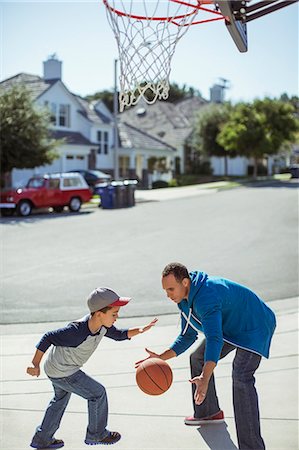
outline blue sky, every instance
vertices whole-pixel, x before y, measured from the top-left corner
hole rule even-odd
[[[107,21],[105,8],[101,0],[95,1],[46,1],[40,0],[35,2],[21,1],[1,1],[1,30],[0,76],[2,80],[21,72],[31,73],[42,76],[42,63],[51,54],[55,53],[63,63],[63,81],[71,91],[82,96],[114,87],[114,59],[118,58],[116,42]],[[298,3],[248,23],[249,49],[247,53],[240,54],[234,44],[222,21],[206,24],[192,26],[178,44],[173,59],[170,80],[181,85],[185,84],[199,90],[205,98],[209,98],[209,88],[221,78],[229,79],[231,86],[225,97],[235,102],[241,100],[248,101],[266,96],[276,97],[285,92],[291,95],[298,95]]]

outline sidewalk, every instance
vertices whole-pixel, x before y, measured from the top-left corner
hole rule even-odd
[[[233,416],[231,386],[231,361],[233,356],[229,356],[219,363],[216,369],[216,381],[220,403],[225,413],[225,424],[207,425],[201,428],[187,427],[183,424],[183,416],[192,414],[189,378],[189,365],[188,356],[191,350],[177,358],[169,361],[173,370],[174,380],[172,387],[163,396],[151,397],[141,392],[135,383],[134,362],[145,356],[144,346],[158,352],[166,348],[174,339],[179,332],[178,315],[160,316],[157,326],[149,332],[134,338],[130,341],[116,342],[105,338],[83,369],[106,386],[109,400],[109,429],[118,431],[123,435],[120,442],[110,447],[119,450],[231,450],[237,448]],[[270,302],[270,306],[276,311],[278,325],[273,341],[270,360],[264,359],[257,373],[256,383],[259,394],[262,431],[268,450],[298,450],[298,375],[297,371],[298,355],[298,299],[294,298]],[[44,332],[64,325],[64,323],[45,323],[41,324],[11,325],[1,326],[2,379],[1,384],[2,431],[0,449],[5,450],[23,450],[28,448],[35,427],[40,423],[44,410],[52,396],[51,385],[43,371],[39,379],[33,378],[25,374],[26,366],[30,364],[36,343]],[[83,443],[87,419],[86,401],[76,396],[72,396],[56,438],[64,438],[66,450],[81,450],[90,448]],[[146,324],[151,318],[128,318],[117,321],[117,327],[129,327]]]

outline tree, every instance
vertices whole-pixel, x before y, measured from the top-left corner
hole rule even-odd
[[[26,168],[32,168],[51,163],[58,156],[53,149],[62,142],[51,138],[50,125],[50,115],[45,111],[40,109],[35,106],[28,90],[23,86],[15,85],[10,90],[0,90],[0,140],[1,156],[0,160],[1,164],[1,184],[5,186],[10,179],[10,174],[13,168],[23,169]]]
[[[225,174],[227,177],[228,169],[228,163],[227,158],[229,155],[229,150],[224,148],[217,140],[217,137],[220,131],[221,127],[228,119],[231,106],[228,102],[225,104],[211,104],[198,114],[197,121],[196,119],[192,140],[192,144],[197,151],[209,156],[213,156],[224,157],[225,165]],[[235,153],[231,152],[230,156],[235,156]]]
[[[254,158],[254,176],[257,176],[257,170],[258,160],[268,155],[276,154],[286,142],[292,142],[295,138],[295,134],[298,129],[298,120],[295,115],[295,110],[292,104],[267,98],[263,100],[256,100],[252,103],[239,103],[232,109],[227,122],[221,128],[221,130],[217,137],[217,142],[228,151],[234,151],[243,156]]]
[[[96,100],[102,100],[107,107],[110,111],[111,112],[113,112],[114,104],[114,94],[113,90],[109,91],[110,90],[106,90],[98,92],[97,92],[94,94],[87,95],[85,98],[86,101],[90,102]]]

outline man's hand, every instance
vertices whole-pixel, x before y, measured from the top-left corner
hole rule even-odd
[[[38,366],[34,367],[27,367],[27,371],[26,369],[27,374],[30,374],[28,375],[39,377],[40,375],[40,367]]]
[[[157,354],[146,348],[145,347],[146,352],[150,355],[148,357],[138,361],[135,364],[135,368],[138,368],[141,363],[146,360],[150,358],[160,358],[160,355]]]
[[[202,376],[197,376],[188,381],[196,385],[196,389],[194,394],[194,398],[196,405],[200,405],[205,399],[208,387],[208,382],[205,380],[204,380]]]

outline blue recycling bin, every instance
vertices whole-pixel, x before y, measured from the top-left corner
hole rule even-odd
[[[104,209],[111,209],[115,208],[116,200],[115,191],[115,187],[112,185],[105,183],[102,184],[95,187],[94,193],[100,196],[100,202],[99,207],[101,207]]]
[[[299,178],[299,164],[292,164],[289,169],[291,174],[291,178]]]

